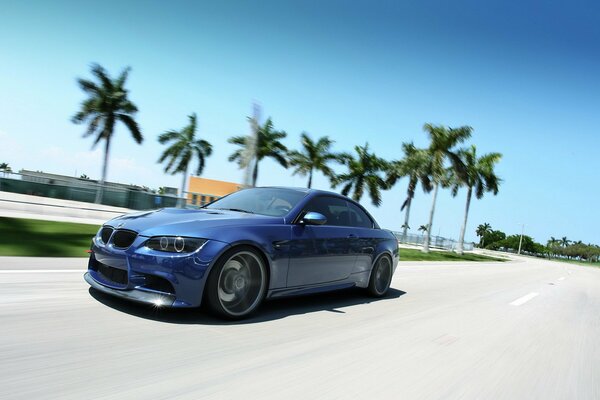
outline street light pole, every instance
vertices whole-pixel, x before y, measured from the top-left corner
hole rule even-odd
[[[523,240],[524,226],[526,224],[520,224],[522,225],[522,229],[520,237],[519,245],[518,249],[518,253],[519,255],[521,254],[522,240]]]

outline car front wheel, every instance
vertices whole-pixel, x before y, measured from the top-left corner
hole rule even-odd
[[[231,249],[221,256],[212,270],[207,281],[207,298],[210,308],[219,316],[229,319],[239,319],[247,317],[259,307],[265,295],[267,287],[267,272],[265,263],[259,253],[251,247],[244,246]]]

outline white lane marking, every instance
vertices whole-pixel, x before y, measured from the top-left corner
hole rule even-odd
[[[47,270],[41,269],[35,270],[31,269],[33,270],[0,270],[0,274],[4,273],[9,274],[30,273],[82,273],[88,271],[86,270],[53,270]]]
[[[562,277],[558,278],[558,281],[562,281],[565,280],[565,277]]]
[[[535,292],[533,292],[520,298],[510,303],[510,305],[517,306],[519,306],[529,301],[539,295],[539,293]]]

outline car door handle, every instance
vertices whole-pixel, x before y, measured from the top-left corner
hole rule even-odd
[[[351,238],[357,238],[358,236],[354,234],[350,234],[346,237],[350,239]]]
[[[273,247],[277,249],[279,249],[285,246],[289,245],[290,240],[281,240],[279,241],[274,241],[273,243]]]

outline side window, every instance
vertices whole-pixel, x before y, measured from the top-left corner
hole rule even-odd
[[[359,207],[354,204],[349,202],[348,204],[350,217],[350,221],[349,225],[352,226],[366,228],[373,228],[373,222],[369,216]]]
[[[315,198],[309,202],[305,208],[305,211],[317,212],[325,216],[327,219],[326,225],[338,225],[347,226],[348,224],[346,220],[349,220],[348,209],[345,200],[339,198],[326,196],[321,196]]]

